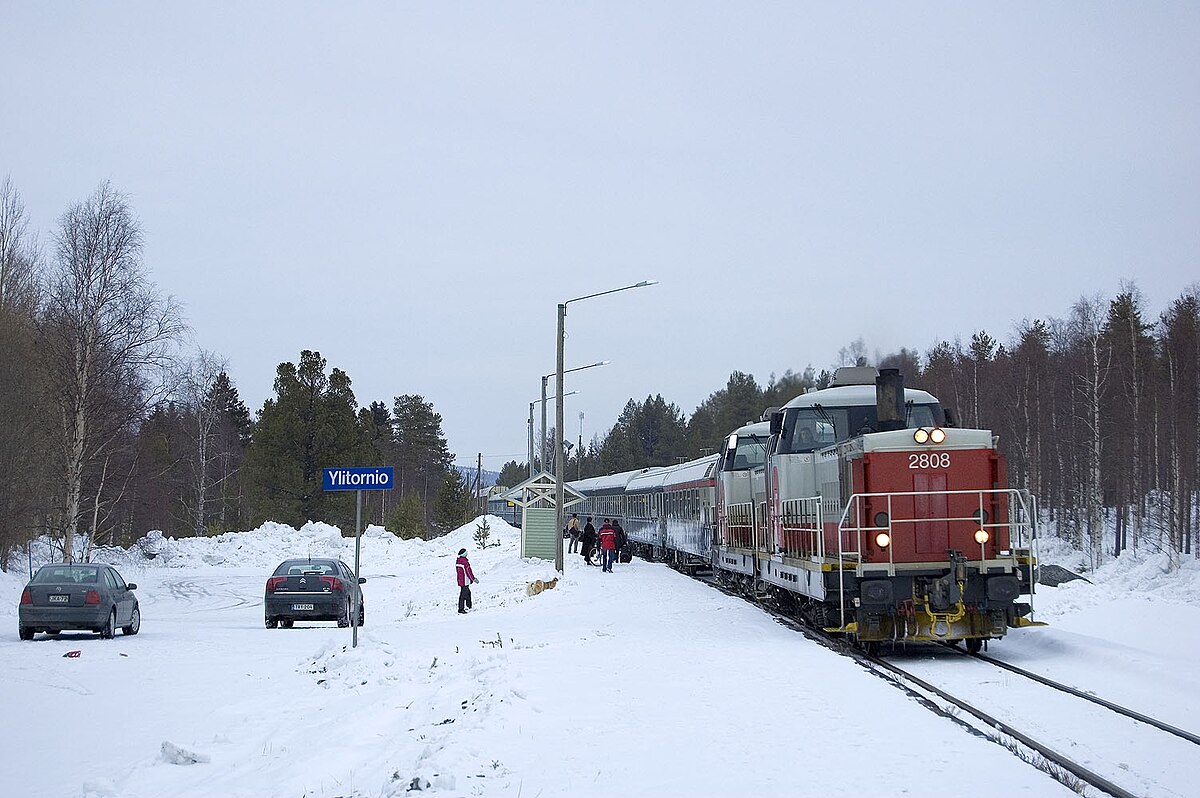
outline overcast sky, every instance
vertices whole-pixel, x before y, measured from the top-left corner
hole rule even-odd
[[[961,4],[789,3],[43,3],[0,1],[0,177],[10,175],[45,242],[63,211],[107,180],[128,194],[146,232],[146,265],[157,286],[183,303],[198,346],[227,358],[231,375],[252,411],[271,395],[276,365],[312,348],[350,375],[360,404],[415,392],[434,403],[459,462],[525,460],[528,406],[555,365],[556,304],[649,278],[661,284],[569,305],[566,366],[613,362],[567,378],[566,429],[570,439],[606,432],[628,399],[660,393],[688,414],[737,368],[765,383],[772,372],[834,365],[839,350],[861,336],[871,352],[918,348],[983,329],[1005,341],[1022,318],[1066,315],[1079,296],[1119,292],[1123,279],[1136,281],[1154,315],[1200,277],[1200,8],[1194,2]]]

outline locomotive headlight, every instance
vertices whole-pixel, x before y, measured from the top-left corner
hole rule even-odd
[[[886,512],[877,512],[874,517],[874,522],[876,527],[888,527],[890,519]]]
[[[929,432],[923,428],[918,428],[913,434],[914,441],[918,444],[923,444],[927,443],[930,437]]]
[[[940,428],[934,428],[929,434],[929,439],[935,444],[939,444],[944,442],[946,438],[946,434],[944,430]]]
[[[878,547],[882,549],[888,547],[890,544],[890,537],[886,532],[882,532],[876,535],[875,540]]]
[[[982,544],[986,543],[990,537],[989,533],[983,529],[979,529],[974,533],[974,537],[977,543]]]

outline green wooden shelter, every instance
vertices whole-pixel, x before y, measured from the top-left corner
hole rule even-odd
[[[546,559],[553,563],[556,559],[561,530],[557,528],[557,516],[555,504],[556,478],[553,474],[543,471],[505,492],[504,498],[522,507],[522,519],[520,556]],[[564,509],[583,501],[586,497],[564,484]]]

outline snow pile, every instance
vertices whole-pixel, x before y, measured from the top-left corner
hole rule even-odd
[[[1200,561],[1191,555],[1177,555],[1175,564],[1169,555],[1140,549],[1126,551],[1119,557],[1102,567],[1088,577],[1109,594],[1143,594],[1171,601],[1200,605]]]
[[[339,528],[325,523],[310,521],[299,529],[269,521],[253,531],[230,532],[211,537],[167,538],[160,532],[150,532],[129,549],[108,549],[98,552],[96,558],[119,566],[121,559],[134,566],[188,568],[201,566],[274,568],[281,560],[293,557],[332,557],[352,561],[355,541],[353,537],[344,536]],[[376,560],[404,560],[444,555],[447,550],[478,549],[474,538],[478,521],[472,521],[445,535],[430,541],[417,539],[403,540],[379,525],[368,525],[363,533],[363,551],[370,549]],[[491,527],[490,546],[502,540],[514,551],[520,532],[496,516],[486,516]]]
[[[182,748],[168,741],[162,742],[160,758],[165,763],[180,765],[190,765],[211,762],[211,757],[201,754]]]
[[[1054,589],[1040,585],[1034,602],[1043,619],[1052,621],[1119,603],[1169,603],[1200,607],[1200,561],[1188,554],[1175,566],[1167,554],[1140,550],[1127,550],[1095,571],[1084,573],[1086,579],[1067,582]]]
[[[298,530],[280,523],[268,522],[250,532],[229,532],[210,537],[174,538],[164,537],[160,531],[152,531],[127,550],[119,549],[105,549],[97,552],[95,559],[107,561],[119,567],[123,564],[138,566],[151,565],[155,567],[188,568],[202,566],[272,568],[287,557],[341,557],[346,541],[337,527],[319,522],[309,522]]]

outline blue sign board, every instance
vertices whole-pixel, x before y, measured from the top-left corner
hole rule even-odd
[[[387,490],[392,488],[394,483],[394,467],[345,467],[343,468],[324,468],[323,473],[323,490],[328,491],[355,490]]]

